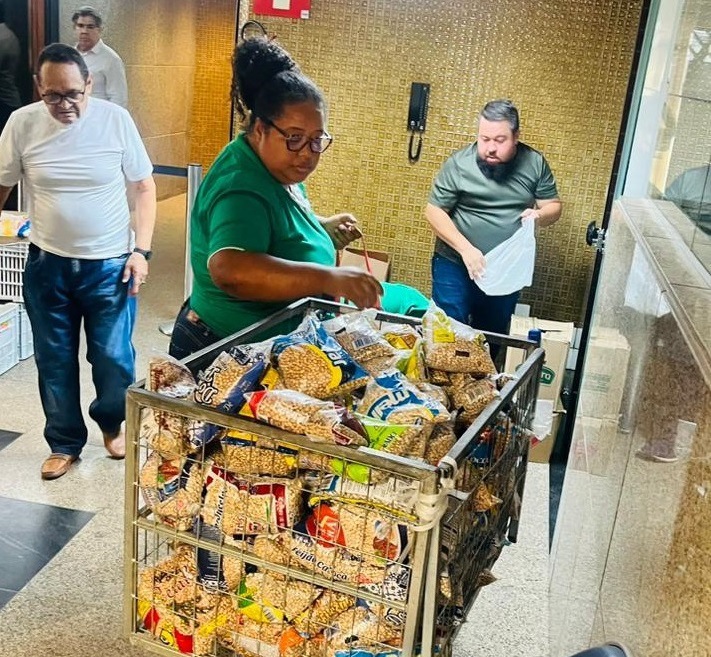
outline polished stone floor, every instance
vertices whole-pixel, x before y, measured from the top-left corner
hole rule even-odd
[[[137,657],[148,654],[130,644],[122,634],[123,530],[124,464],[107,457],[98,428],[90,424],[89,441],[78,463],[59,481],[41,481],[38,468],[49,452],[42,435],[43,422],[33,359],[27,359],[0,377],[0,556],[0,657],[33,657],[44,654],[59,657]],[[548,466],[530,464],[518,544],[506,548],[494,571],[498,580],[483,590],[461,630],[454,652],[458,657],[546,657],[548,653]],[[151,354],[166,351],[168,339],[157,330],[159,325],[173,318],[183,298],[184,196],[161,202],[149,282],[142,291],[135,340],[138,356],[138,377],[143,377]],[[90,374],[86,363],[81,363],[85,410],[92,400]]]
[[[0,430],[0,450],[12,443],[12,442],[22,434],[12,431]]]
[[[93,514],[89,512],[1,497],[0,502],[0,525],[3,529],[0,535],[0,562],[2,566],[0,573],[0,606],[4,605],[50,562],[53,557],[91,520]]]

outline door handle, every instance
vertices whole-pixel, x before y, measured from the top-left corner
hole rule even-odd
[[[588,225],[586,231],[586,241],[587,245],[595,247],[598,251],[603,252],[605,245],[605,229],[597,227],[596,221],[591,221]]]

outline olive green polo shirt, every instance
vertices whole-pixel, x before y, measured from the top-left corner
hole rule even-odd
[[[191,261],[194,277],[190,306],[217,334],[225,337],[260,320],[284,307],[288,302],[265,303],[238,299],[220,290],[211,279],[208,269],[209,258],[220,250],[229,249],[266,254],[286,260],[331,266],[335,265],[335,247],[311,208],[302,185],[284,186],[272,176],[246,141],[244,133],[226,146],[218,156],[200,185],[191,214]]]
[[[510,174],[502,183],[485,177],[476,163],[477,147],[476,142],[461,149],[448,158],[434,180],[429,199],[430,203],[446,211],[457,228],[469,242],[485,254],[512,236],[521,225],[520,215],[527,208],[533,208],[535,199],[546,200],[558,199],[556,184],[549,166],[541,153],[520,141]],[[436,239],[435,252],[453,261],[461,261],[459,254],[441,239]]]

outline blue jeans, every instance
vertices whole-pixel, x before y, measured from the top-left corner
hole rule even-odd
[[[520,295],[519,291],[503,296],[487,296],[470,278],[464,264],[454,262],[438,254],[434,254],[432,261],[433,301],[451,317],[476,329],[493,333],[508,334],[511,318]],[[491,354],[494,359],[499,351],[498,345],[491,344]]]
[[[125,419],[125,394],[135,375],[135,352],[131,340],[136,314],[136,298],[128,296],[129,283],[122,283],[121,279],[128,255],[102,260],[72,259],[51,254],[31,244],[23,280],[24,301],[33,332],[36,364],[38,369],[40,394],[46,421],[44,435],[53,453],[79,456],[87,440],[87,430],[82,413],[80,391],[79,346],[81,324],[83,319],[87,345],[87,359],[91,365],[96,398],[89,406],[89,415],[105,433],[116,433]]]
[[[175,322],[169,348],[169,354],[180,361],[197,352],[223,339],[217,334],[190,309],[189,298],[183,303]]]

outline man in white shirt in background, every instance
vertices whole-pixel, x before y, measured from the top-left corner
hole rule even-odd
[[[128,90],[124,65],[119,55],[111,48],[105,44],[101,38],[103,27],[103,21],[101,15],[92,6],[82,6],[73,14],[72,19],[77,40],[76,47],[84,58],[91,74],[93,82],[92,97],[110,101],[127,108],[128,104]]]
[[[84,59],[76,49],[64,44],[52,44],[40,52],[35,80],[41,100],[14,111],[0,137],[0,209],[13,186],[22,178],[27,188],[32,225],[31,242],[23,280],[23,294],[33,333],[41,399],[46,419],[44,434],[52,453],[41,466],[42,479],[55,479],[65,474],[80,455],[89,435],[81,409],[79,356],[80,330],[83,322],[96,397],[89,407],[89,415],[100,427],[110,457],[124,458],[125,390],[134,382],[135,358],[132,336],[136,313],[136,297],[147,276],[156,211],[156,195],[150,160],[130,114],[118,105],[91,97],[92,79]],[[132,228],[126,193],[128,187],[136,201]]]

